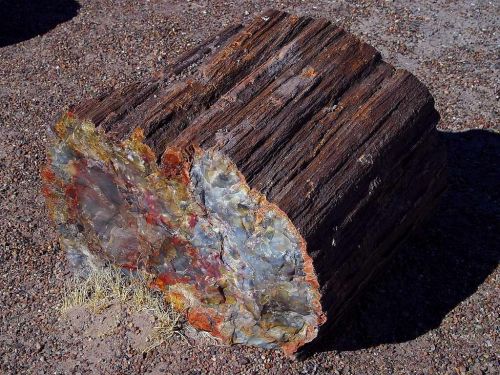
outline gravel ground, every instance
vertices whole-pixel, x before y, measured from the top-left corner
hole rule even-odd
[[[499,64],[500,3],[480,0],[386,1],[263,1],[228,1],[96,0],[92,1],[48,0],[0,0],[0,374],[88,373],[213,374],[380,374],[391,373],[440,374],[499,373],[499,320],[500,304],[499,239],[500,205]],[[289,361],[278,352],[241,347],[195,346],[179,337],[144,355],[135,350],[135,335],[142,331],[136,318],[121,311],[109,311],[99,318],[80,312],[63,319],[54,308],[61,302],[63,280],[70,276],[40,196],[39,170],[44,161],[45,125],[54,121],[63,106],[151,74],[183,51],[236,20],[247,19],[270,6],[303,14],[322,16],[338,22],[380,50],[387,61],[411,71],[431,88],[443,118],[440,126],[450,155],[450,187],[433,215],[403,247],[384,276],[375,282],[358,306],[350,322],[333,339],[303,361]],[[120,323],[105,321],[118,315]]]

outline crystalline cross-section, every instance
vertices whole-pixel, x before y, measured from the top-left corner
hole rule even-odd
[[[281,347],[287,354],[292,354],[303,344],[312,340],[324,319],[319,300],[318,284],[304,241],[286,215],[275,205],[268,202],[262,194],[249,188],[243,176],[229,159],[216,150],[195,149],[190,154],[174,149],[166,150],[159,165],[152,150],[142,142],[142,134],[138,131],[128,140],[118,144],[111,142],[90,123],[78,120],[67,114],[53,128],[54,138],[48,153],[48,163],[42,174],[46,201],[60,234],[60,242],[73,265],[81,270],[112,264],[128,270],[142,270],[154,275],[153,287],[161,289],[175,308],[184,313],[189,323],[197,329],[206,331],[226,344],[246,344],[269,348]]]

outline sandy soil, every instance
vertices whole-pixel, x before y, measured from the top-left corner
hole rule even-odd
[[[0,374],[131,374],[206,374],[260,373],[279,374],[442,374],[499,373],[499,314],[500,310],[499,233],[500,211],[499,58],[500,7],[498,2],[481,0],[387,1],[334,0],[286,1],[175,1],[87,0],[76,3],[72,0],[0,1]],[[374,283],[354,312],[350,323],[308,359],[292,362],[278,352],[240,347],[225,348],[212,345],[196,346],[179,337],[143,356],[140,345],[152,323],[114,306],[98,317],[79,310],[63,318],[55,311],[68,270],[40,196],[39,170],[44,161],[45,128],[65,105],[153,73],[184,50],[236,20],[245,19],[270,6],[299,13],[326,17],[341,24],[379,49],[387,60],[414,73],[431,88],[443,118],[440,128],[450,155],[450,187],[432,217],[409,239],[384,276]]]

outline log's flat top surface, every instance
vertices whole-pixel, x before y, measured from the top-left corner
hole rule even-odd
[[[294,136],[304,138],[304,132],[310,133],[309,125],[318,123],[329,124],[334,121],[340,124],[355,116],[372,117],[371,111],[390,112],[408,95],[417,101],[430,100],[430,96],[414,77],[403,71],[397,71],[381,60],[379,53],[372,47],[328,21],[293,15],[271,9],[244,26],[234,25],[185,54],[160,74],[160,78],[145,80],[75,105],[74,110],[79,117],[87,118],[119,138],[129,135],[132,129],[141,126],[156,153],[161,154],[167,145],[176,140],[177,144],[192,142],[209,145],[213,144],[213,127],[220,127],[221,133],[231,131],[232,144],[224,145],[226,151],[237,149],[240,157],[248,155],[248,148],[236,142],[243,137],[235,135],[265,128],[273,133],[255,132],[259,143],[276,139],[282,142]],[[313,145],[327,141],[341,126],[327,126],[335,129],[325,130],[320,139],[309,143]],[[292,126],[285,125],[295,117],[299,117]],[[189,123],[191,130],[183,133]],[[245,164],[256,164],[248,159]]]

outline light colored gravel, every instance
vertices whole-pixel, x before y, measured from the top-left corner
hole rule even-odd
[[[0,48],[0,374],[82,373],[211,374],[383,374],[388,373],[429,374],[498,373],[500,292],[499,251],[499,192],[500,141],[498,133],[483,130],[454,134],[448,132],[469,129],[499,129],[499,35],[500,5],[494,1],[359,1],[322,0],[294,1],[177,1],[84,0],[76,17],[37,37]],[[412,71],[431,88],[443,118],[441,126],[450,155],[450,188],[432,218],[410,239],[393,262],[389,271],[369,290],[352,317],[351,323],[320,351],[300,363],[285,359],[279,352],[240,347],[194,346],[179,338],[145,355],[133,351],[134,318],[121,311],[107,313],[123,320],[110,337],[90,334],[101,318],[82,314],[76,319],[61,319],[54,308],[61,300],[62,281],[69,275],[40,194],[39,170],[44,161],[45,126],[54,121],[64,106],[108,89],[152,74],[181,52],[236,20],[251,18],[254,13],[270,7],[285,9],[298,13],[325,17],[339,22],[366,41],[378,48],[389,62]]]

